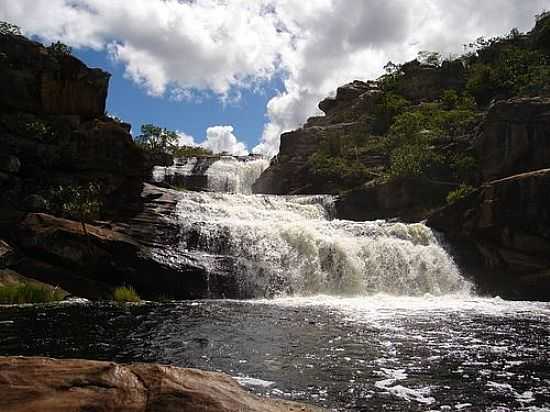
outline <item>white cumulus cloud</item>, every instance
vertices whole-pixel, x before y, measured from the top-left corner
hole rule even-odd
[[[207,128],[205,140],[200,143],[197,143],[194,137],[178,130],[178,144],[181,145],[200,146],[210,150],[214,153],[226,153],[238,156],[244,156],[249,154],[245,144],[239,141],[239,139],[235,136],[233,127],[228,125],[220,125]]]
[[[419,50],[437,50],[446,54],[462,52],[462,45],[482,36],[500,35],[515,27],[525,31],[532,26],[536,14],[549,7],[548,0],[437,1],[433,0],[142,0],[124,1],[102,0],[0,0],[0,19],[20,25],[26,33],[39,35],[47,40],[61,40],[75,47],[89,47],[108,50],[113,58],[124,64],[127,77],[141,86],[150,94],[180,100],[201,99],[201,93],[213,93],[226,102],[238,98],[241,88],[261,88],[263,82],[277,76],[284,77],[284,89],[269,102],[266,110],[267,120],[260,144],[252,150],[274,155],[278,149],[280,133],[299,126],[311,115],[317,113],[317,102],[341,85],[353,80],[377,77],[387,61],[401,62],[415,57]],[[236,150],[246,150],[231,142],[233,131],[227,126],[216,126],[211,132],[211,143],[224,141]]]

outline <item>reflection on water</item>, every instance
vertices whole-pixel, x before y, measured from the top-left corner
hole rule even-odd
[[[328,297],[296,298],[252,302],[218,301],[131,305],[97,304],[70,304],[1,308],[0,313],[0,355],[34,355],[112,360],[123,362],[138,361],[167,363],[180,366],[222,371],[239,378],[241,383],[257,393],[274,397],[308,401],[338,410],[366,410],[419,411],[438,410],[535,411],[550,410],[550,304],[507,302],[497,299],[461,298],[400,298],[375,296],[370,298],[341,299]]]

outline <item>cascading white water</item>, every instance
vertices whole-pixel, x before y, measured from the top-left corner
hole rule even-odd
[[[213,191],[218,192],[244,193],[248,194],[252,193],[252,185],[258,179],[262,173],[269,165],[269,160],[262,158],[252,159],[254,160],[243,161],[231,156],[224,156],[218,161],[212,164],[206,172],[208,179],[208,188]]]
[[[178,158],[174,159],[174,163],[171,167],[155,166],[153,169],[152,174],[152,178],[154,182],[158,183],[166,181],[168,177],[172,177],[176,175],[188,176],[192,175],[198,160],[195,156],[190,158]]]
[[[252,296],[270,296],[283,293],[302,295],[320,294],[359,295],[378,293],[409,295],[467,293],[470,285],[461,276],[452,259],[429,228],[422,224],[387,223],[383,221],[357,222],[330,219],[331,196],[273,196],[194,192],[182,193],[177,207],[182,236],[181,248],[186,251],[201,251],[208,254],[233,256],[236,262],[234,269]]]
[[[165,182],[178,185],[181,183],[184,188],[189,181],[185,179],[196,177],[204,177],[205,179],[202,189],[218,192],[243,193],[252,193],[252,185],[269,165],[269,160],[261,157],[245,157],[221,156],[220,158],[204,157],[176,158],[173,165],[169,167],[164,167],[158,166],[154,167],[152,177],[155,183]],[[203,182],[198,182],[194,181],[193,186]]]

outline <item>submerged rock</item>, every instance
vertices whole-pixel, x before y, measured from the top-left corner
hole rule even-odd
[[[153,364],[119,364],[108,362],[81,360],[60,360],[45,358],[0,357],[0,410],[7,412],[37,411],[48,412],[100,411],[105,412],[203,411],[230,412],[290,412],[294,411],[313,412],[321,409],[290,402],[262,399],[240,387],[236,381],[225,374]]]

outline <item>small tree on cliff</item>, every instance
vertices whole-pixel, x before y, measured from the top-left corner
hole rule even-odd
[[[145,150],[157,153],[169,153],[173,147],[177,147],[178,137],[177,133],[152,124],[146,124],[141,126],[141,134],[136,138],[136,142]]]
[[[86,223],[98,218],[102,207],[101,192],[100,185],[93,183],[88,183],[87,185],[75,186],[61,186],[51,191],[49,199],[49,205],[50,209],[54,214],[72,219],[78,220],[81,224],[82,230],[89,243],[89,235],[86,227]]]

